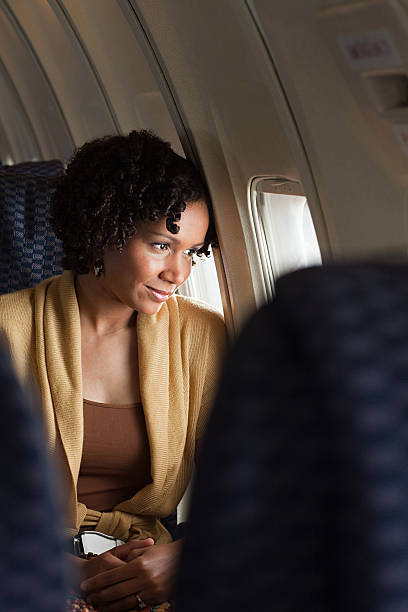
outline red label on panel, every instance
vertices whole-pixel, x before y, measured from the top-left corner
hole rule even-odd
[[[388,30],[381,28],[381,29],[359,33],[345,35],[338,37],[337,41],[351,70],[356,71],[360,71],[373,70],[387,68],[401,65],[402,61],[395,44]]]

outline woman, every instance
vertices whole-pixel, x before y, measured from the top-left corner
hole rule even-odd
[[[46,280],[36,287],[0,297],[0,323],[22,382],[37,385],[40,390],[50,451],[59,459],[64,487],[66,533],[71,537],[82,529],[93,529],[129,542],[113,551],[86,560],[69,555],[89,600],[102,611],[120,612],[162,602],[169,597],[180,548],[159,519],[173,513],[188,484],[198,440],[202,436],[218,373],[225,340],[224,324],[219,314],[203,304],[175,295],[176,289],[188,278],[196,255],[206,255],[214,235],[208,205],[201,180],[193,165],[173,152],[169,145],[147,131],[100,139],[86,144],[76,153],[56,187],[52,207],[52,223],[65,248],[64,275]]]

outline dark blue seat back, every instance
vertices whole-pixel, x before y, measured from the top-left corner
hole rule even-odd
[[[0,169],[5,171],[11,174],[30,175],[51,177],[54,176],[58,176],[63,173],[63,165],[61,161],[54,159],[56,160],[22,162],[18,164],[10,165],[0,165]]]
[[[0,166],[0,293],[7,293],[24,288],[33,286],[44,279],[62,272],[62,247],[49,222],[50,201],[55,177],[63,173],[63,164],[56,159],[46,162],[28,162],[10,166]]]
[[[408,266],[363,264],[313,268],[289,275],[278,280],[276,299],[257,313],[244,330],[228,360],[199,465],[177,591],[177,611],[263,610],[283,612],[404,612],[408,607]]]

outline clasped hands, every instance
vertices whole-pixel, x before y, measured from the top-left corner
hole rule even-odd
[[[177,568],[177,564],[182,545],[180,540],[169,544],[155,545],[153,539],[149,538],[145,540],[132,540],[105,553],[86,560],[77,559],[75,563],[80,574],[83,578],[80,587],[88,602],[93,605],[98,612],[128,612],[138,608],[137,594],[148,604],[157,604],[169,599]]]

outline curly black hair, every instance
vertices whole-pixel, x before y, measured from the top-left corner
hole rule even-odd
[[[179,230],[178,222],[188,202],[205,201],[209,209],[210,223],[204,246],[199,250],[198,255],[209,255],[209,245],[216,246],[216,237],[208,197],[199,173],[192,163],[175,153],[168,144],[148,130],[132,131],[128,136],[119,135],[100,138],[84,144],[72,157],[63,176],[57,179],[51,205],[51,221],[57,235],[62,240],[64,252],[63,266],[79,274],[88,273],[95,261],[102,258],[104,250],[108,247],[120,249],[124,247],[126,241],[137,233],[138,223],[149,220],[154,221],[165,218],[167,230],[175,235]]]

